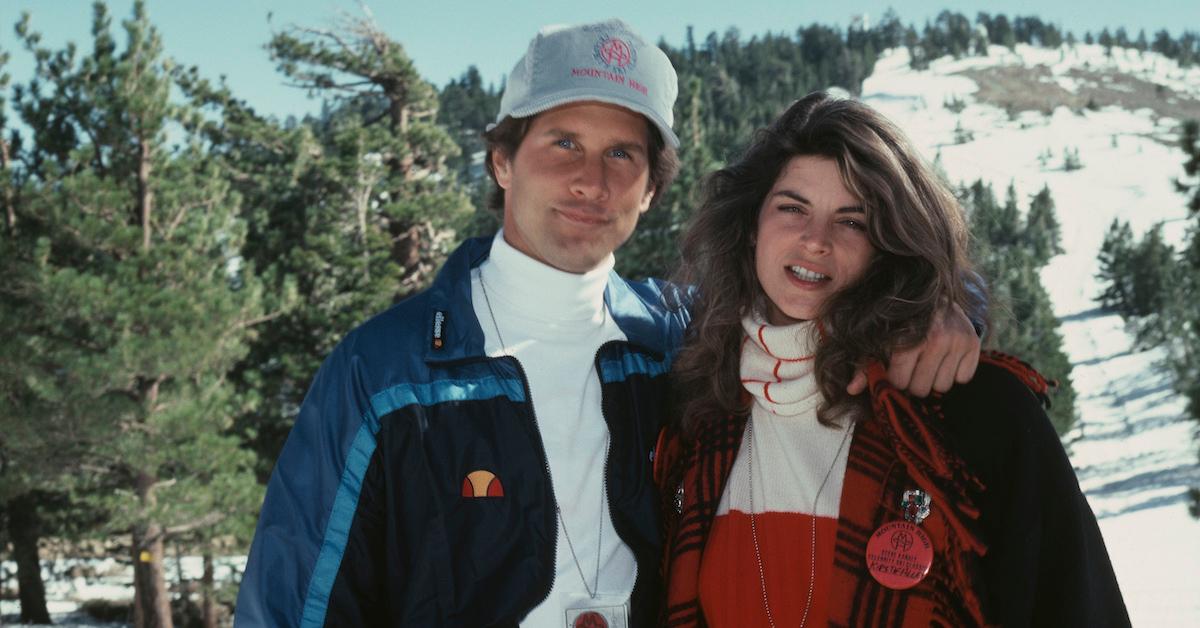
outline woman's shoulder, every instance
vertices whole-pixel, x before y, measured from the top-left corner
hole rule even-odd
[[[989,353],[982,356],[974,377],[966,384],[958,384],[945,396],[956,401],[991,402],[1032,404],[1042,407],[1044,398],[1052,384],[1033,367],[1016,358],[1001,354]]]
[[[1032,367],[1012,357],[999,354],[988,354],[982,359],[972,380],[964,384],[958,384],[938,401],[943,418],[943,427],[961,455],[970,463],[1006,456],[1015,448],[1043,442],[1057,442],[1057,436],[1045,412],[1050,384]]]

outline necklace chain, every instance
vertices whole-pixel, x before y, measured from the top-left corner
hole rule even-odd
[[[602,553],[602,537],[607,487],[606,481],[600,495],[600,513],[597,537],[597,553],[594,580],[590,587],[575,551],[561,511],[556,500],[555,509],[556,518],[563,531],[573,561],[576,567],[582,583],[590,599],[595,599],[599,592],[599,576]],[[482,270],[480,270],[479,280],[485,303],[499,342],[501,354],[516,358],[508,353],[508,346],[504,340],[490,301]],[[606,434],[604,461],[608,459],[611,442],[610,435]],[[551,472],[547,463],[547,472]]]
[[[584,587],[590,598],[594,600],[599,592],[599,575],[601,558],[602,536],[605,500],[605,491],[602,491],[600,497],[600,515],[598,529],[597,554],[593,585],[589,587],[578,558],[575,551],[560,510],[556,504],[556,514],[564,533],[564,537],[567,541],[568,547]],[[606,460],[609,452],[609,442],[606,438],[605,458]]]
[[[754,500],[754,459],[753,416],[747,422],[746,432],[749,485],[749,518],[763,604],[770,628],[776,628],[768,599],[762,555],[756,527]],[[817,509],[820,497],[844,448],[851,430],[851,425],[848,425],[833,459],[814,497],[811,519],[810,576],[806,601],[800,624],[801,628],[805,627],[814,595],[815,581]]]

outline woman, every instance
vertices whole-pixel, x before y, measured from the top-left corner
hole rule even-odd
[[[930,401],[908,397],[884,381],[884,357],[921,339],[941,304],[955,303],[977,321],[985,316],[981,290],[965,256],[968,236],[961,208],[953,195],[894,125],[863,103],[816,93],[796,103],[757,137],[739,161],[713,174],[683,245],[685,279],[698,287],[691,334],[674,367],[679,414],[662,435],[655,456],[655,478],[665,499],[667,605],[665,621],[671,625],[751,626],[880,625],[1126,625],[1129,621],[1098,528],[1041,402],[1046,399],[1046,380],[1020,361],[997,354],[984,357],[974,380]],[[845,390],[858,364],[869,364],[870,398],[851,397]]]

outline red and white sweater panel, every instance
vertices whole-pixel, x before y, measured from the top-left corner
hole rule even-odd
[[[700,600],[709,626],[768,626],[762,584],[776,626],[821,625],[825,623],[840,501],[848,451],[846,428],[829,428],[818,423],[815,411],[821,400],[811,368],[813,340],[811,323],[774,327],[752,317],[743,322],[748,336],[742,354],[742,377],[745,388],[754,396],[750,422],[728,479],[704,553],[700,579]]]

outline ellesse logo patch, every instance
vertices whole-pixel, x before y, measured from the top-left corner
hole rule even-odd
[[[463,480],[461,493],[462,497],[504,497],[504,491],[500,479],[492,472],[485,470],[477,470],[468,474]]]

